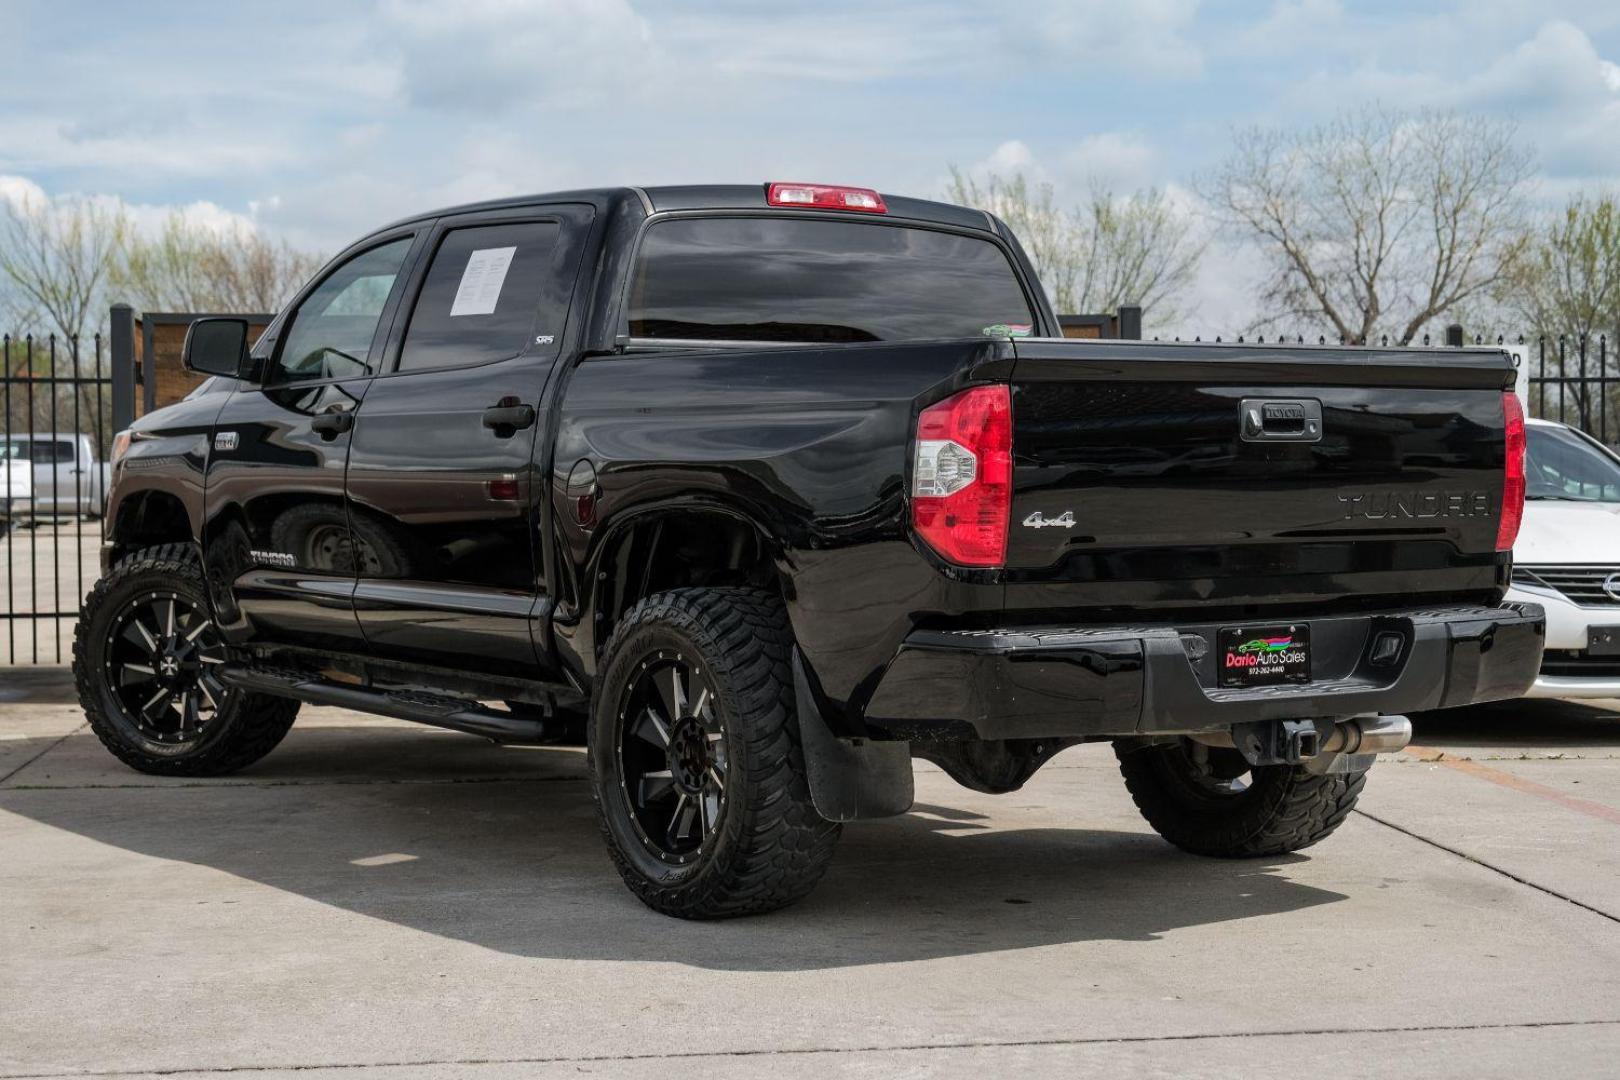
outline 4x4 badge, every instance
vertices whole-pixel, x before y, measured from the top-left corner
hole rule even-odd
[[[1022,523],[1024,527],[1039,529],[1047,527],[1053,527],[1072,528],[1075,524],[1074,516],[1072,511],[1065,511],[1057,517],[1049,519],[1045,518],[1042,511],[1035,511],[1025,518]]]

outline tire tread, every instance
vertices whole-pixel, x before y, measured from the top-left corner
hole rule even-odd
[[[734,695],[747,766],[727,773],[743,780],[740,801],[733,795],[732,816],[741,811],[744,822],[718,854],[712,871],[691,882],[670,886],[650,880],[626,858],[607,822],[601,783],[595,788],[602,829],[616,867],[632,891],[651,908],[680,918],[707,919],[762,913],[789,905],[809,894],[823,874],[841,831],[839,824],[820,818],[811,801],[797,725],[791,666],[793,639],[780,600],[761,590],[739,587],[692,587],[652,595],[634,605],[617,626],[604,655],[610,659],[628,636],[648,624],[672,625],[701,644],[709,671]]]
[[[1171,754],[1179,751],[1168,747],[1125,749],[1116,744],[1116,752],[1128,792],[1145,819],[1164,839],[1190,853],[1223,858],[1247,858],[1271,856],[1302,850],[1327,838],[1348,818],[1366,784],[1367,770],[1318,776],[1301,766],[1270,766],[1255,770],[1252,797],[1227,813],[1201,811],[1178,797],[1165,772],[1173,767]]]

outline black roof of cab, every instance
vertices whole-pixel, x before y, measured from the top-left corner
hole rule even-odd
[[[599,206],[624,200],[633,200],[650,205],[653,212],[688,210],[772,209],[766,200],[766,182],[749,185],[692,185],[643,188],[602,188],[524,195],[447,207],[402,218],[377,231],[383,231],[414,222],[455,214],[522,207],[527,205],[565,201],[588,202]],[[941,202],[883,194],[887,218],[912,220],[988,231],[1006,236],[993,217],[983,211]]]

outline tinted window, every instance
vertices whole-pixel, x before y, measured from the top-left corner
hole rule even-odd
[[[922,229],[852,222],[767,218],[705,219],[665,221],[649,228],[632,285],[629,332],[634,337],[840,342],[971,337],[1029,327],[1034,318],[1009,261],[997,246],[982,239]]]
[[[1581,437],[1563,429],[1532,426],[1527,429],[1527,498],[1580,501],[1620,502],[1620,464]]]
[[[371,374],[367,358],[377,325],[412,241],[407,237],[366,251],[338,267],[300,305],[282,336],[282,344],[268,381],[277,383],[317,379],[360,377]]]
[[[76,460],[72,442],[65,440],[36,440],[21,439],[0,443],[0,460],[32,460],[39,464],[60,463],[69,463]]]
[[[411,316],[398,366],[402,371],[478,364],[513,357],[525,350],[543,297],[555,293],[548,286],[557,273],[554,260],[560,228],[556,222],[525,222],[458,229],[447,233],[434,257]],[[559,324],[561,313],[552,313]]]

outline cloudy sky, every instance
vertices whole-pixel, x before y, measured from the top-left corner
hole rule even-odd
[[[736,0],[279,0],[277,4],[0,2],[8,62],[0,68],[0,188],[58,194],[117,194],[151,221],[173,206],[205,219],[239,218],[298,245],[331,250],[367,229],[413,210],[493,196],[601,184],[788,179],[856,183],[902,194],[941,195],[950,165],[1026,170],[1077,197],[1094,177],[1124,190],[1148,184],[1184,187],[1219,160],[1233,126],[1307,124],[1359,103],[1450,107],[1513,118],[1538,163],[1540,194],[1551,201],[1580,186],[1620,186],[1620,2],[1462,0],[1452,3],[1146,0],[883,0],[746,3]],[[1252,260],[1224,241],[1214,247],[1193,299],[1197,327],[1228,330],[1251,314]]]

